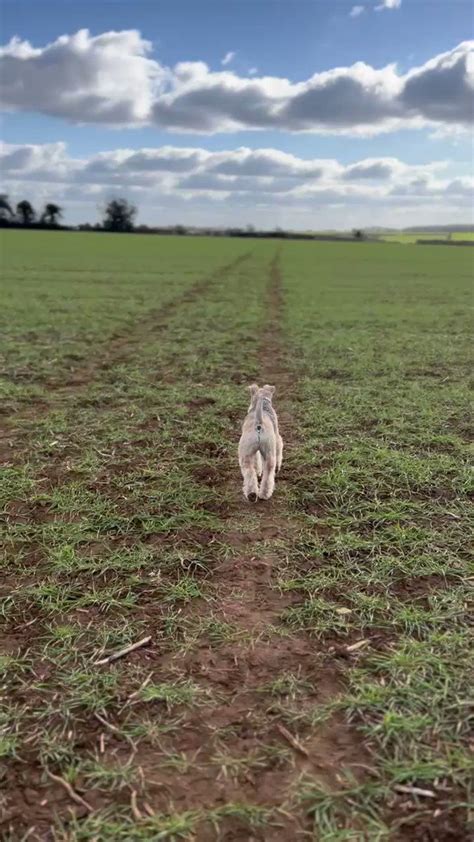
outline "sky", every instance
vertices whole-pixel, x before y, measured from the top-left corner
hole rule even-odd
[[[263,228],[315,229],[472,223],[474,86],[473,0],[153,0],[2,0],[0,13],[1,187],[13,204],[27,197],[37,208],[49,200],[62,205],[66,223],[97,222],[108,199],[122,196],[137,204],[139,224],[254,225]]]

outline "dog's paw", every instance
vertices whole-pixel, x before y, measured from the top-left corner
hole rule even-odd
[[[257,494],[254,492],[250,492],[247,497],[247,500],[250,502],[256,502],[257,498]]]

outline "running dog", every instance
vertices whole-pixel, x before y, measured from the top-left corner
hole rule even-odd
[[[249,388],[251,395],[250,405],[242,426],[242,432],[238,449],[239,463],[243,479],[243,493],[246,499],[253,503],[258,499],[270,499],[273,493],[275,482],[275,472],[280,470],[282,462],[283,446],[282,438],[279,432],[277,415],[272,404],[272,397],[275,390],[274,386],[266,385],[261,388],[256,384],[252,384]],[[261,476],[260,486],[258,481]]]

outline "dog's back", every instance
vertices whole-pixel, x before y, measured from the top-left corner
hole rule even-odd
[[[276,433],[276,414],[272,407],[272,413],[263,407],[261,412],[258,406],[248,412],[243,422],[241,443],[243,439],[245,443],[245,451],[250,455],[254,455],[259,451],[263,458],[271,445]]]
[[[277,415],[272,404],[272,396],[276,387],[266,385],[260,389],[256,383],[250,387],[251,395],[251,402],[242,426],[242,433],[239,445],[239,461],[244,481],[244,495],[248,499],[253,501],[259,496],[263,499],[268,499],[273,493],[275,470],[281,467],[283,443],[279,432]],[[262,481],[259,490],[257,476],[262,471]],[[263,459],[263,469],[259,470]]]

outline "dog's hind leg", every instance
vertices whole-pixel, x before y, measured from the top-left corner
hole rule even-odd
[[[246,455],[241,457],[240,462],[240,466],[243,478],[243,494],[250,502],[254,502],[257,500],[258,492],[258,482],[256,468],[256,461],[254,455]]]
[[[263,469],[262,462],[262,457],[260,451],[257,451],[256,455],[255,456],[255,463],[257,475],[259,479],[261,478]]]
[[[276,455],[273,448],[272,451],[265,458],[263,462],[263,472],[260,485],[259,496],[262,499],[269,499],[272,495],[274,490],[275,482]]]
[[[276,441],[276,470],[278,473],[281,469],[283,456],[283,441],[281,435],[277,434]]]

